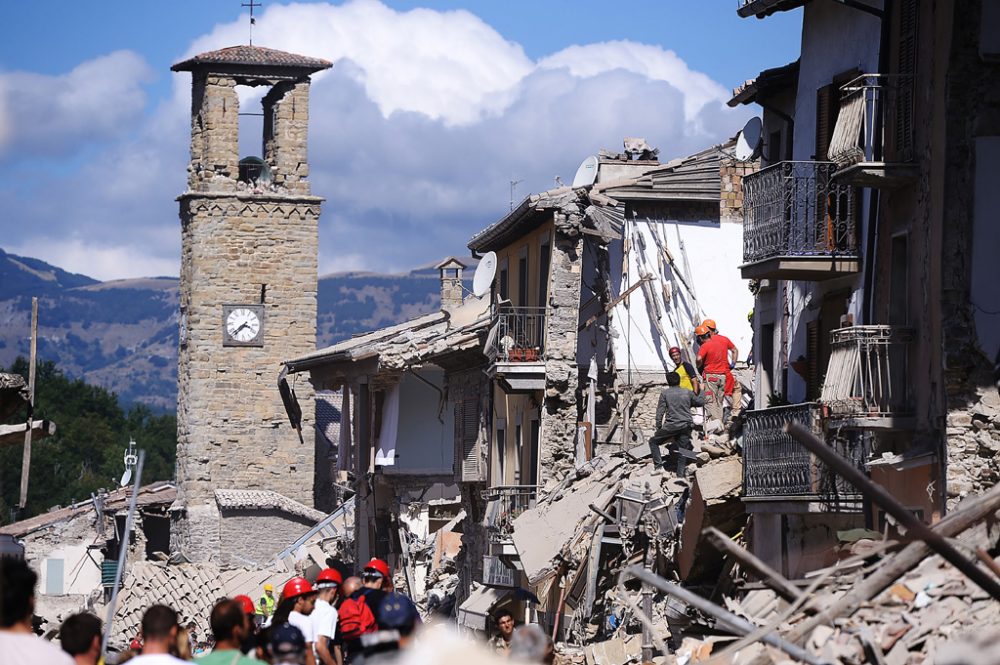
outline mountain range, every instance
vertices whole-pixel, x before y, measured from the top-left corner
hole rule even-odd
[[[9,366],[18,355],[29,355],[31,296],[39,297],[38,357],[54,361],[65,374],[114,390],[124,404],[140,402],[162,411],[173,411],[176,400],[178,329],[178,279],[174,277],[155,277],[102,282],[80,274],[71,273],[37,259],[9,254],[0,248],[0,366]],[[319,278],[318,297],[317,344],[320,348],[360,333],[400,322],[438,309],[440,288],[437,270],[430,264],[403,274],[352,272],[328,274]]]

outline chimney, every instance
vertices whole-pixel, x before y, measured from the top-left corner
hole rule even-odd
[[[461,306],[463,302],[462,271],[467,266],[453,257],[449,257],[435,267],[440,271],[440,290],[441,310],[451,311]]]
[[[723,156],[720,160],[720,221],[743,224],[743,209],[744,203],[743,178],[759,170],[760,166],[760,158],[741,162],[732,157]]]

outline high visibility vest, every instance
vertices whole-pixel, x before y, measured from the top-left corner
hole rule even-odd
[[[267,617],[271,616],[274,612],[276,602],[274,598],[265,594],[261,598],[259,604],[259,613],[264,616]]]

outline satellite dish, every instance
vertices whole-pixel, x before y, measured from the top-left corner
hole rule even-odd
[[[124,472],[120,481],[120,487],[124,487],[130,482],[132,474],[132,468],[126,468]]]
[[[737,136],[735,150],[735,156],[738,161],[743,162],[749,161],[759,155],[759,151],[762,137],[762,122],[760,118],[755,116],[748,120],[744,127]]]
[[[598,160],[596,156],[588,156],[581,164],[577,170],[572,183],[573,188],[590,186],[595,182],[598,171]]]
[[[496,273],[497,263],[496,253],[491,251],[482,256],[476,270],[473,280],[473,292],[476,297],[483,297],[490,290]]]

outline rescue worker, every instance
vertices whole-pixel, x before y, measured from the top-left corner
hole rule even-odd
[[[306,665],[316,665],[313,649],[314,637],[312,624],[309,617],[314,608],[317,593],[306,579],[301,577],[294,577],[287,582],[283,589],[281,599],[275,611],[272,624],[279,625],[287,622],[299,629],[303,634],[307,647],[305,661]]]
[[[693,423],[691,408],[704,405],[706,400],[690,391],[680,387],[680,376],[675,372],[668,372],[667,377],[668,386],[660,392],[655,418],[656,430],[649,443],[654,465],[665,468],[659,446],[665,441],[672,438],[676,440],[679,451],[692,451],[691,434]],[[677,454],[677,475],[683,477],[688,459],[681,454]]]
[[[342,580],[342,576],[336,569],[326,568],[317,575],[315,587],[318,592],[316,603],[310,618],[314,627],[316,652],[319,661],[324,665],[338,665],[334,643],[338,618],[338,611],[334,605]]]
[[[275,610],[276,602],[274,595],[274,589],[272,584],[268,583],[263,586],[263,594],[260,599],[258,606],[259,611],[258,612],[265,620],[273,616]]]
[[[248,627],[241,646],[241,651],[245,654],[250,654],[254,653],[257,640],[257,636],[260,631],[260,622],[256,612],[256,608],[251,598],[243,594],[234,596],[233,600],[240,608],[248,619]]]
[[[676,366],[672,369],[680,376],[680,387],[689,390],[697,395],[701,393],[701,387],[699,378],[695,370],[691,364],[683,360],[680,347],[671,347],[668,353],[671,360]]]
[[[708,318],[694,330],[700,344],[698,355],[698,365],[704,376],[709,417],[725,425],[724,408],[726,395],[731,397],[731,406],[730,420],[739,416],[742,405],[742,388],[731,372],[738,357],[738,350],[731,340],[717,332],[714,320]]]

